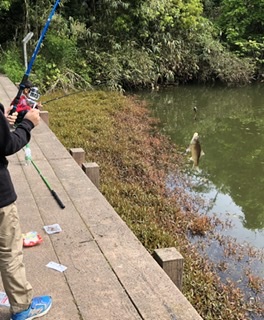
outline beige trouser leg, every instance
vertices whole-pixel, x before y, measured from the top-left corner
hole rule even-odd
[[[29,282],[26,280],[25,267],[23,263],[23,254],[22,250],[23,244],[18,214],[16,204],[14,203],[6,207],[0,208],[0,270],[5,291],[9,299],[11,307],[11,312],[16,313],[28,309],[32,299],[32,288]]]

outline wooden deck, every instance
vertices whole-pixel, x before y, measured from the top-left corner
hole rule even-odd
[[[124,222],[94,185],[45,123],[42,120],[40,125],[33,130],[32,138],[30,145],[32,152],[32,157],[42,174],[47,180],[65,205],[65,209],[60,208],[33,165],[24,165],[24,150],[8,158],[10,162],[9,167],[18,196],[17,202],[21,221],[22,232],[37,231],[42,237],[44,241],[40,245],[24,249],[24,259],[27,269],[28,278],[34,289],[35,295],[50,294],[53,298],[53,306],[49,313],[41,319],[52,320],[184,320],[195,320],[202,319],[159,265],[141,244]],[[7,106],[17,93],[16,86],[6,77],[0,74],[0,102]],[[42,226],[57,223],[62,227],[62,233],[47,235],[44,231]],[[66,266],[67,270],[62,273],[46,267],[51,260]],[[9,320],[8,308],[0,307],[0,320]],[[0,281],[0,291],[4,290]]]

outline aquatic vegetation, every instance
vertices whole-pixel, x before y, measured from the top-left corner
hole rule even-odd
[[[216,217],[210,217],[201,213],[205,203],[200,199],[193,197],[186,191],[193,187],[183,172],[186,159],[177,151],[177,147],[170,140],[159,133],[156,120],[150,117],[148,109],[135,97],[126,97],[118,93],[98,91],[90,91],[67,97],[45,105],[45,109],[50,112],[50,126],[66,148],[81,147],[86,151],[86,161],[97,163],[100,167],[101,190],[107,199],[151,254],[155,248],[175,246],[184,257],[184,269],[183,292],[204,319],[230,320],[263,319],[264,286],[260,275],[255,275],[251,267],[262,256],[258,251],[246,246],[241,247],[234,240],[220,235],[221,228],[231,227],[229,222],[221,221]],[[219,252],[220,261],[210,261],[210,249]],[[230,270],[239,266],[239,278],[229,278]],[[251,294],[245,294],[245,282]],[[247,260],[246,268],[241,264]]]
[[[190,224],[189,227],[190,230],[193,235],[202,235],[202,236],[206,234],[206,232],[212,229],[211,222],[210,218],[207,216],[199,216],[199,215],[193,219]]]

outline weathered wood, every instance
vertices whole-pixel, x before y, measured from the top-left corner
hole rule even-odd
[[[70,288],[65,277],[66,273],[60,273],[45,266],[51,261],[61,263],[74,270],[71,265],[68,265],[57,253],[55,248],[60,244],[66,246],[64,250],[68,251],[71,244],[68,240],[68,217],[63,217],[61,213],[63,212],[56,203],[46,186],[39,176],[35,168],[31,165],[24,166],[20,159],[24,158],[23,150],[19,154],[19,159],[15,156],[9,157],[9,167],[18,197],[17,201],[18,211],[20,217],[22,233],[26,233],[30,231],[35,231],[39,233],[44,241],[38,246],[24,249],[24,260],[26,267],[27,277],[32,286],[34,291],[34,295],[51,295],[53,299],[53,305],[49,313],[44,319],[50,320],[55,319],[76,320],[80,320],[78,307],[75,302]],[[61,187],[59,189],[59,183],[54,174],[47,169],[48,162],[43,159],[37,163],[41,170],[47,177],[49,181],[54,187],[58,194],[65,200],[66,196]],[[42,229],[45,224],[59,223],[63,229],[62,233],[49,236]],[[78,233],[83,232],[77,224],[76,219],[73,214],[71,224],[72,230]],[[0,320],[9,320],[8,310],[0,308]],[[0,283],[0,291],[4,291],[2,286]],[[31,143],[33,148],[34,142]],[[40,158],[40,153],[37,157]]]
[[[100,181],[99,166],[95,162],[91,162],[89,163],[83,163],[82,166],[83,171],[84,171],[89,178],[98,189],[100,189]]]
[[[56,172],[62,183],[65,190],[71,195],[71,199],[74,203],[84,222],[88,225],[93,236],[117,277],[138,310],[143,320],[169,320],[173,319],[182,320],[200,320],[202,319],[197,312],[167,275],[154,260],[131,231],[106,200],[100,192],[94,192],[95,188],[89,179],[84,179],[85,174],[75,170],[63,170],[63,168],[69,168],[68,160],[62,160],[59,167],[56,167]]]
[[[67,207],[62,211],[32,165],[22,166],[19,159],[23,159],[23,152],[19,152],[16,157],[10,157],[10,168],[18,195],[18,206],[21,218],[22,232],[38,231],[43,239],[43,243],[38,246],[25,250],[25,256],[24,260],[27,267],[28,278],[34,288],[34,292],[38,294],[50,294],[54,301],[53,306],[46,318],[50,319],[77,320],[81,319],[86,320],[90,319],[99,320],[103,319],[112,320],[120,319],[129,320],[142,320],[122,285],[102,253],[100,248],[90,232],[88,227],[83,221],[79,213],[71,199],[71,195],[83,195],[82,190],[78,187],[68,194],[61,185],[56,173],[59,169],[59,175],[63,180],[70,177],[69,184],[76,179],[85,185],[87,190],[98,191],[78,165],[72,158],[62,160],[58,159],[47,161],[41,152],[37,153],[39,158],[35,161],[42,173],[54,188]],[[42,229],[43,225],[53,224],[58,223],[62,229],[61,233],[49,236]],[[44,266],[51,260],[65,265],[68,269],[62,274]],[[0,309],[0,319],[6,319],[3,312],[3,317]],[[76,175],[76,171],[80,173],[82,178]],[[35,149],[34,138],[31,144]],[[45,279],[45,284],[43,284],[41,279]],[[92,209],[92,206],[86,209]],[[0,291],[3,291],[1,285]],[[28,191],[32,190],[33,194]]]
[[[183,256],[179,253],[175,247],[170,247],[172,248],[163,248],[154,250],[153,256],[154,258],[171,279],[178,288],[180,290],[182,290],[183,269],[184,261]]]
[[[83,166],[82,165],[85,161],[85,151],[81,148],[71,148],[69,151],[74,160],[78,163],[79,166]]]
[[[49,125],[49,112],[47,111],[40,111],[40,116],[41,118],[44,122],[44,124],[45,122],[48,127]]]
[[[6,76],[2,75],[0,75],[1,76],[0,91],[0,102],[6,107],[8,107],[16,95],[18,90],[15,86]]]

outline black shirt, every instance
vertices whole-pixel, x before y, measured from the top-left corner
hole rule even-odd
[[[15,153],[24,147],[29,141],[31,136],[30,132],[34,127],[33,123],[27,119],[23,119],[14,131],[10,132],[9,124],[4,115],[1,107],[0,110],[0,208],[7,206],[14,202],[17,198],[11,178],[8,169],[8,161],[5,156],[11,155]]]

